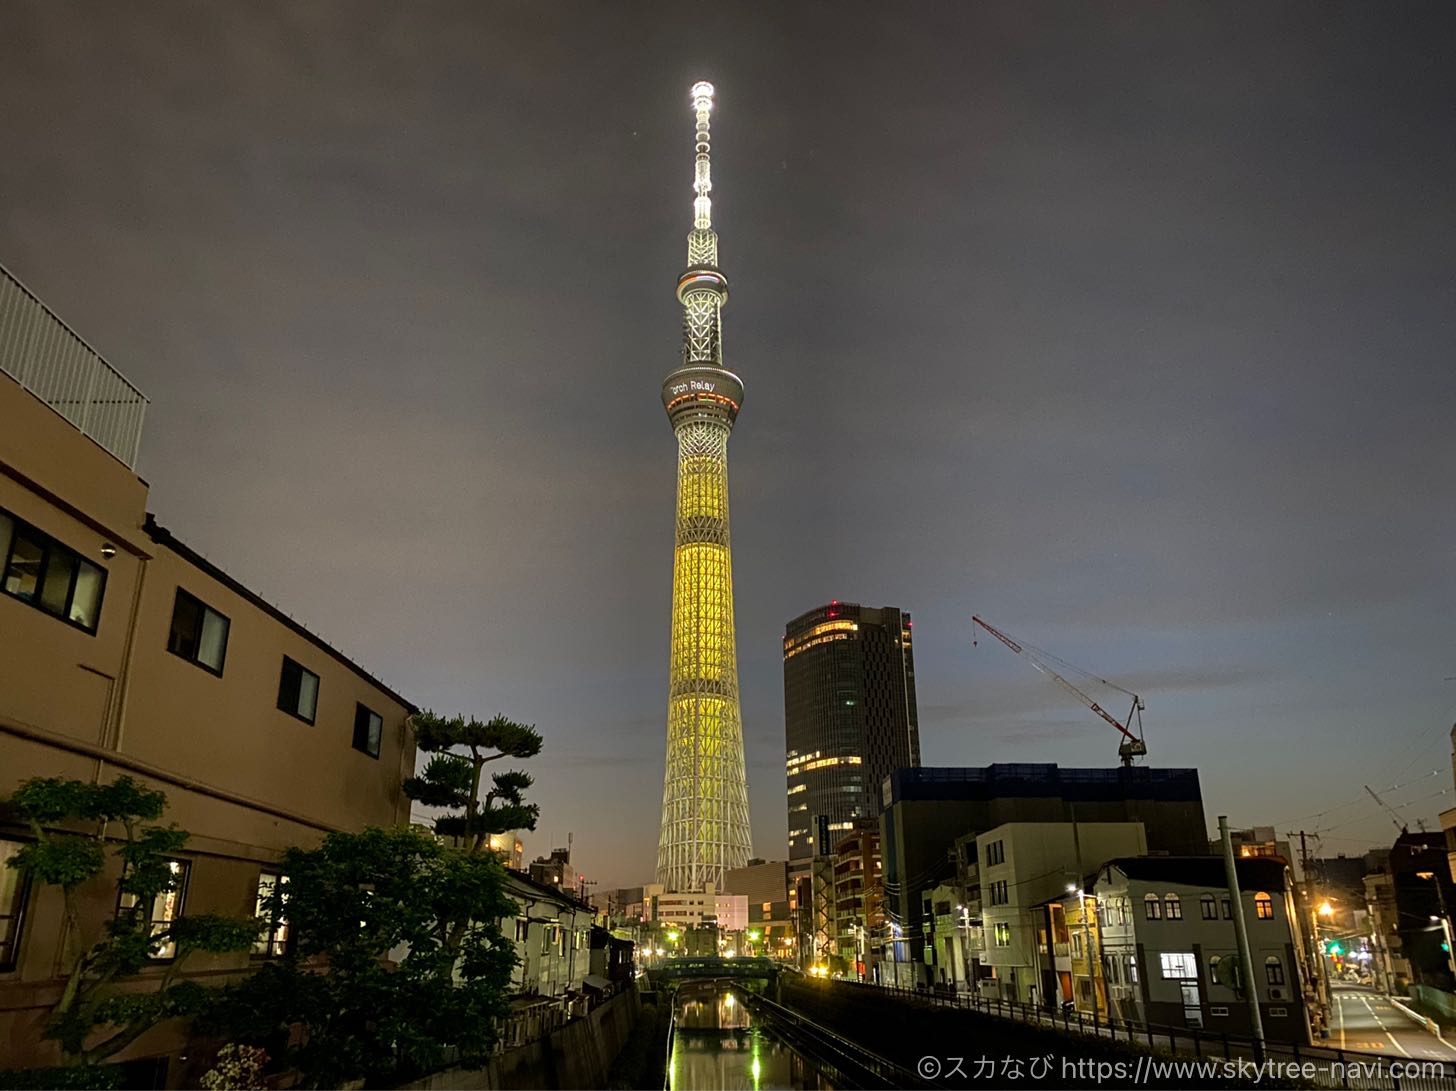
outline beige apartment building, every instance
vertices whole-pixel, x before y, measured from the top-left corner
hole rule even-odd
[[[148,486],[132,471],[146,399],[4,270],[0,268],[0,799],[29,777],[52,776],[107,782],[124,773],[168,795],[165,819],[190,831],[179,896],[153,907],[154,920],[190,911],[251,917],[287,846],[313,846],[329,831],[407,823],[410,807],[399,786],[414,767],[414,745],[405,726],[412,704],[186,545],[146,513]],[[53,1063],[58,1057],[40,1035],[48,1009],[59,994],[64,937],[59,895],[53,888],[28,889],[13,869],[0,868],[0,1065],[17,1068]],[[155,1027],[117,1059],[138,1061],[131,1086],[177,1086],[181,1078],[182,1027]],[[282,949],[264,936],[253,956],[190,956],[184,972],[208,982],[223,982]],[[95,929],[116,909],[115,873],[82,892]],[[0,861],[14,853],[30,834],[0,807]]]
[[[1011,822],[977,835],[981,892],[983,963],[991,968],[991,978],[977,982],[982,992],[1031,1005],[1053,1003],[1060,994],[1070,994],[1070,966],[1049,963],[1043,954],[1049,943],[1054,956],[1064,960],[1070,957],[1070,942],[1060,910],[1049,919],[1046,904],[1080,882],[1083,873],[1107,859],[1124,855],[1142,855],[1148,848],[1142,822]]]

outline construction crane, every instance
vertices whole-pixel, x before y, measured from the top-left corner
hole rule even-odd
[[[1037,670],[1051,678],[1123,735],[1118,752],[1123,766],[1131,766],[1135,757],[1146,756],[1147,750],[1142,734],[1141,713],[1146,707],[1139,696],[1104,679],[1097,680],[1131,698],[1131,707],[1127,719],[1129,724],[1137,723],[1136,732],[1105,710],[1101,705],[1049,665],[1054,661],[1066,668],[1089,677],[1097,677],[1041,650],[1019,642],[977,616],[973,616],[973,647],[975,643],[974,628],[979,626],[1015,652],[1027,658]]]
[[[1364,785],[1365,789],[1378,805],[1387,812],[1402,835],[1408,834],[1408,824],[1402,821],[1400,814],[1395,808],[1385,802],[1369,785]],[[1426,833],[1424,820],[1417,819],[1418,830]]]

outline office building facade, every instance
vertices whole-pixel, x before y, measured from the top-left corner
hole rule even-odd
[[[826,855],[859,819],[878,816],[880,784],[894,770],[919,767],[920,757],[910,614],[896,607],[873,608],[836,601],[802,614],[787,624],[783,644],[789,858],[801,874],[815,855]]]

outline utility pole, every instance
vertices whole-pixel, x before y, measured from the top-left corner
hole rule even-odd
[[[1454,978],[1456,978],[1456,945],[1453,941],[1452,928],[1439,875],[1434,872],[1423,871],[1415,873],[1418,878],[1431,880],[1435,884],[1440,912],[1439,923],[1442,929],[1446,950],[1447,964]]]
[[[1325,957],[1319,929],[1319,907],[1315,904],[1316,894],[1313,888],[1314,878],[1307,846],[1307,831],[1299,831],[1301,860],[1303,879],[1300,887],[1305,905],[1310,917],[1309,952],[1311,970],[1314,974],[1317,991],[1321,993],[1324,1027],[1328,1027],[1329,1014],[1333,1009],[1334,1000],[1329,975],[1328,963]]]
[[[1241,975],[1249,1007],[1256,1062],[1263,1064],[1265,1054],[1264,1035],[1257,985],[1247,931],[1241,894],[1227,816],[1219,816],[1219,828],[1223,849],[1226,871],[1240,960]]]

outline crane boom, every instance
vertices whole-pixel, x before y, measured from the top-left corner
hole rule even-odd
[[[978,625],[1012,650],[1028,659],[1037,670],[1056,682],[1124,736],[1119,748],[1119,753],[1124,765],[1131,765],[1133,757],[1146,755],[1146,741],[1102,707],[1099,703],[1043,661],[1034,649],[1029,649],[978,616],[972,616],[973,627]],[[1132,698],[1132,708],[1128,716],[1129,721],[1145,707],[1139,695],[1128,693]]]
[[[1389,814],[1393,822],[1402,835],[1408,833],[1408,824],[1402,822],[1399,813],[1382,799],[1369,785],[1364,785],[1365,789],[1376,803]]]

